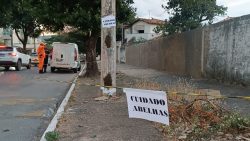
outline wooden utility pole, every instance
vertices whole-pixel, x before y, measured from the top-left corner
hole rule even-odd
[[[116,0],[101,0],[102,4],[102,11],[101,9],[102,21],[101,40],[101,85],[104,86],[111,86],[115,87],[116,85],[116,19]],[[104,95],[105,94],[112,95],[114,94],[116,89],[112,88],[106,88],[102,91]]]

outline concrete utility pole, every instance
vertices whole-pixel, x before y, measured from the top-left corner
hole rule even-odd
[[[116,13],[116,0],[102,0],[102,8],[101,12],[102,18],[102,22],[101,41],[101,85],[107,86],[111,86],[115,87],[116,85],[116,23],[115,19]],[[102,90],[103,94],[113,95],[116,91],[116,89],[112,88],[106,88]]]

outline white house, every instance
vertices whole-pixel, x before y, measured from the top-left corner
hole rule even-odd
[[[132,38],[136,40],[136,41],[141,40],[148,40],[152,39],[161,35],[161,33],[155,33],[154,30],[158,25],[163,25],[165,22],[161,20],[155,19],[147,19],[139,18],[129,26],[125,28],[124,34],[124,38],[126,42],[129,42]]]

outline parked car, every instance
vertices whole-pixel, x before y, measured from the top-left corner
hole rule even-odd
[[[38,56],[36,52],[32,52],[31,55],[31,64],[35,65],[36,67],[38,63],[39,63],[38,58]]]
[[[51,61],[50,59],[51,72],[53,72],[57,69],[68,69],[73,70],[74,73],[77,73],[77,71],[80,71],[81,67],[80,58],[77,44],[73,43],[64,43],[56,42],[52,44],[53,49],[52,50]]]
[[[31,56],[24,53],[24,52],[23,48],[15,46],[13,47],[2,45],[0,47],[0,67],[5,67],[5,70],[9,70],[10,67],[16,67],[14,68],[18,71],[20,71],[22,66],[24,66],[28,68],[26,69],[30,69],[31,65]]]

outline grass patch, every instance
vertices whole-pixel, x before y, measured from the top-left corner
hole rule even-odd
[[[58,141],[59,137],[59,133],[55,131],[50,131],[52,132],[47,132],[45,135],[45,139],[48,141]]]

